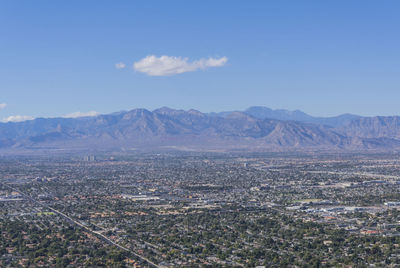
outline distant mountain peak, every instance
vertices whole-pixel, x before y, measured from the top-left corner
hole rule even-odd
[[[81,119],[67,118],[43,118],[11,124],[0,123],[0,149],[14,150],[30,148],[50,148],[66,150],[110,149],[127,148],[152,148],[179,147],[203,149],[220,149],[227,150],[240,148],[248,150],[259,149],[289,148],[338,149],[400,149],[400,117],[394,116],[361,117],[356,115],[346,114],[334,117],[314,117],[306,114],[299,110],[292,111],[284,110],[274,110],[267,107],[255,106],[243,111],[236,111],[206,114],[193,109],[185,111],[164,107],[150,111],[146,109],[136,109]]]
[[[199,111],[194,109],[190,109],[189,111],[188,109],[188,113],[194,115],[200,116],[204,116],[204,114],[203,113]]]
[[[332,127],[336,127],[341,126],[355,119],[360,118],[360,116],[349,114],[343,114],[338,116],[330,117],[314,117],[305,113],[300,110],[296,110],[292,111],[283,109],[278,109],[274,110],[267,107],[259,106],[252,106],[245,110],[244,112],[256,118],[260,119],[264,119],[268,118],[286,121],[296,121],[324,125]]]
[[[160,113],[168,113],[176,111],[176,110],[166,106],[163,106],[163,107],[153,110],[153,112]]]
[[[173,115],[185,113],[185,111],[184,110],[180,110],[174,109],[165,106],[163,107],[162,107],[158,109],[153,110],[153,113],[165,115]]]

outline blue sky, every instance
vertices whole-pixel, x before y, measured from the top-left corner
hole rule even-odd
[[[255,105],[293,110],[299,109],[313,115],[328,116],[349,112],[364,115],[400,115],[400,83],[400,1],[339,1],[129,1],[0,1],[0,120],[12,116],[46,117],[93,111],[105,113],[136,108],[154,109],[163,106],[185,109],[193,108],[204,112],[243,109]],[[123,62],[126,68],[116,68],[116,64]]]

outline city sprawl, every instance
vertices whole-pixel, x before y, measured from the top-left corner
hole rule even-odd
[[[304,153],[168,153],[75,155],[47,157],[0,157],[0,267],[195,267],[317,267],[321,266],[336,267],[352,266],[365,267],[370,265],[396,267],[400,261],[400,154]]]

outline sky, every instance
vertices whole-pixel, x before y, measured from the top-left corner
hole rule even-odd
[[[255,105],[278,109],[301,110],[314,116],[332,116],[344,113],[367,115],[400,115],[400,1],[339,0],[331,1],[285,1],[205,1],[151,1],[88,1],[28,1],[2,0],[0,4],[0,121],[15,121],[41,117],[74,117],[141,108],[152,110],[164,106],[179,109],[196,109],[204,112],[234,110],[242,110]]]

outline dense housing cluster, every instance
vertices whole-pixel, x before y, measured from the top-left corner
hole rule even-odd
[[[75,267],[79,266],[144,267],[231,267],[280,266],[307,267],[352,265],[361,267],[369,264],[388,266],[400,263],[400,214],[397,209],[400,204],[400,159],[396,154],[339,154],[227,153],[147,153],[149,154],[79,156],[39,157],[4,157],[0,159],[0,266],[42,266]]]

